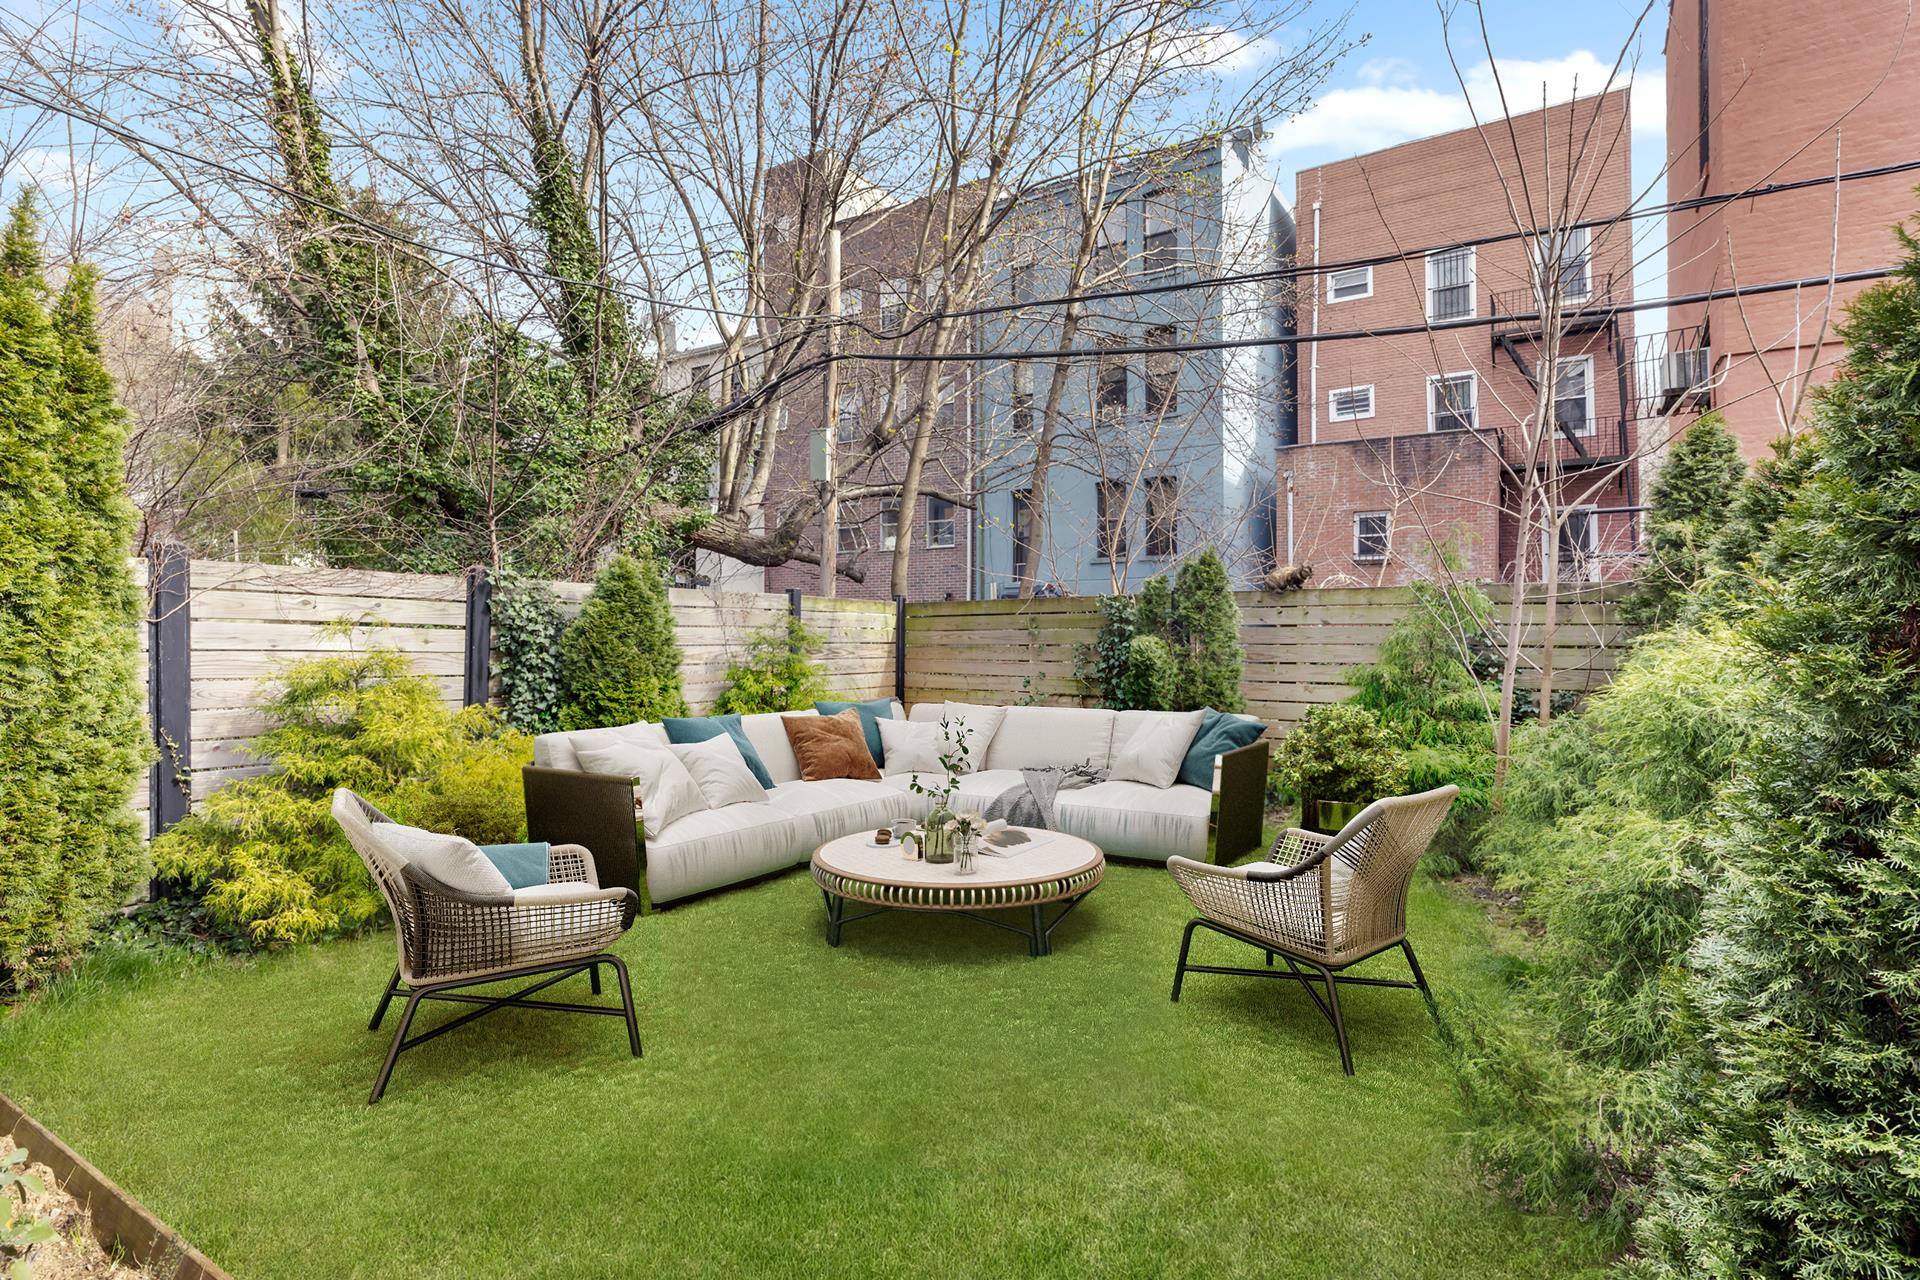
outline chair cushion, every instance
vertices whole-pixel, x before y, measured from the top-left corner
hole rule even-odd
[[[799,767],[801,780],[810,781],[838,778],[878,780],[881,775],[867,746],[858,711],[850,708],[835,715],[821,715],[810,718],[789,717],[783,723]]]
[[[1222,753],[1251,745],[1264,733],[1265,725],[1259,720],[1206,708],[1201,725],[1186,753],[1176,780],[1183,784],[1212,789],[1216,762]]]
[[[695,744],[725,734],[733,741],[746,765],[762,788],[771,788],[775,783],[753,743],[744,730],[741,716],[737,714],[725,714],[707,717],[669,717],[661,722],[670,744]]]
[[[811,832],[797,819],[776,809],[771,803],[739,804],[692,813],[646,839],[645,870],[649,898],[659,903],[735,883],[792,865],[812,850]]]
[[[998,731],[1007,713],[1007,708],[963,703],[949,701],[943,705],[939,719],[948,723],[956,744],[964,741],[970,769],[976,771],[986,766]],[[961,729],[965,732],[964,740],[960,735]]]
[[[809,835],[804,854],[830,840],[863,831],[870,832],[903,816],[921,817],[927,809],[919,797],[887,785],[884,781],[840,778],[782,784],[769,793],[769,804],[802,825]]]
[[[940,771],[939,757],[945,746],[939,724],[917,723],[889,719],[878,722],[878,731],[884,744],[883,773],[891,774]]]
[[[578,749],[583,746],[594,746],[617,742],[631,742],[665,748],[670,743],[661,725],[647,722],[638,722],[633,724],[537,735],[534,742],[534,763],[539,766],[576,770],[584,769],[578,758]]]
[[[1159,788],[1132,781],[1111,780],[1086,788],[1059,791],[1056,803],[1057,826],[1065,832],[1092,841],[1110,855],[1163,861],[1174,855],[1205,859],[1212,798],[1209,790],[1181,785]]]
[[[464,837],[432,832],[396,823],[376,823],[373,829],[385,847],[450,889],[475,895],[496,896],[510,893],[512,888],[507,879],[475,844]]]
[[[1158,789],[1171,786],[1177,777],[1191,743],[1203,720],[1202,711],[1155,713],[1154,718],[1137,727],[1114,753],[1111,768],[1112,779],[1139,782]]]
[[[692,776],[668,746],[645,746],[630,741],[580,747],[575,751],[586,771],[621,775],[633,779],[645,835],[650,839],[688,814],[710,808]]]
[[[1116,713],[1103,709],[1028,706],[1007,708],[990,751],[973,755],[974,767],[995,770],[1070,766],[1086,764],[1103,769],[1108,767]]]
[[[502,875],[512,889],[517,890],[546,884],[549,876],[551,846],[548,841],[479,845],[482,853]]]
[[[815,709],[822,717],[833,716],[850,708],[858,712],[869,751],[876,765],[885,765],[884,742],[878,727],[879,720],[893,720],[895,702],[890,698],[880,698],[866,701],[816,700]]]
[[[774,785],[800,780],[799,766],[785,731],[785,721],[791,717],[810,718],[819,714],[811,709],[793,712],[747,714],[742,716],[742,728],[755,747]]]
[[[702,741],[672,746],[672,751],[693,778],[710,808],[720,808],[731,804],[765,802],[767,790],[751,771],[731,736],[723,733]]]

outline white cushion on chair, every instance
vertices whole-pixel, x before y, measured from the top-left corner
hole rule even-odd
[[[689,771],[669,747],[619,741],[577,748],[577,755],[585,771],[628,776],[634,783],[645,833],[649,839],[686,816],[711,807]]]
[[[939,757],[945,747],[939,724],[880,719],[876,721],[882,743],[885,760],[884,772],[889,775],[941,771]]]
[[[798,822],[807,836],[801,856],[830,840],[863,831],[870,833],[904,813],[919,815],[926,810],[914,795],[903,798],[901,792],[883,781],[837,778],[780,784],[769,795],[770,806]]]
[[[646,836],[645,869],[647,889],[653,902],[659,903],[731,884],[794,865],[812,850],[811,826],[804,818],[784,813],[769,803],[733,805],[691,813],[657,835],[650,833]]]
[[[737,745],[730,735],[723,733],[701,742],[673,745],[670,749],[692,777],[707,802],[707,807],[715,809],[738,803],[764,803],[768,792],[753,775]]]
[[[1056,800],[1057,823],[1061,831],[1092,841],[1110,855],[1163,861],[1173,855],[1205,860],[1213,795],[1208,790],[1181,784],[1159,789],[1135,781],[1111,780],[1085,788],[1060,790]]]
[[[940,719],[946,721],[954,732],[956,744],[960,741],[959,730],[964,727],[969,772],[984,769],[998,731],[1007,713],[1007,708],[963,703],[949,701],[943,705]]]
[[[474,895],[494,896],[512,893],[511,885],[474,843],[461,836],[436,833],[396,823],[375,823],[372,828],[385,847],[405,863],[413,865],[450,889]]]
[[[1138,725],[1115,751],[1111,770],[1113,779],[1143,783],[1154,788],[1166,788],[1173,784],[1204,718],[1204,711],[1154,713],[1152,718]]]
[[[987,754],[974,753],[973,768],[998,770],[1089,765],[1095,768],[1108,768],[1116,714],[1106,709],[1035,706],[1009,707]]]

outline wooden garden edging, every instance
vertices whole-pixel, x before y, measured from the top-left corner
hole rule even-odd
[[[14,1143],[27,1151],[31,1162],[47,1165],[63,1190],[73,1197],[87,1212],[94,1236],[110,1256],[118,1254],[174,1280],[232,1280],[224,1271],[44,1126],[28,1115],[5,1094],[0,1092],[0,1129],[10,1134]]]

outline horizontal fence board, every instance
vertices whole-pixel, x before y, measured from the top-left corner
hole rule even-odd
[[[466,581],[461,575],[442,575],[196,560],[191,563],[191,591],[238,590],[273,593],[452,601],[464,601],[467,592]]]

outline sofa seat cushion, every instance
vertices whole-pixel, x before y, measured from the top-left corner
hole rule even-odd
[[[648,894],[654,902],[663,902],[748,879],[791,865],[811,850],[811,826],[770,802],[737,804],[690,814],[646,838],[645,857]]]
[[[1057,824],[1064,832],[1092,841],[1109,855],[1161,861],[1175,854],[1197,859],[1205,859],[1212,800],[1211,791],[1181,784],[1161,789],[1133,781],[1108,781],[1086,788],[1059,791],[1056,806]]]
[[[1097,769],[1107,769],[1117,713],[1109,710],[1063,707],[1019,706],[1009,708],[983,760],[977,751],[973,758],[976,766],[983,764],[989,772],[1025,768],[1060,767],[1088,764]]]
[[[838,778],[781,784],[769,793],[770,805],[793,820],[807,833],[807,840],[796,859],[806,858],[822,843],[863,830],[872,831],[904,813],[923,814],[924,806],[916,796],[906,795],[884,781]]]

